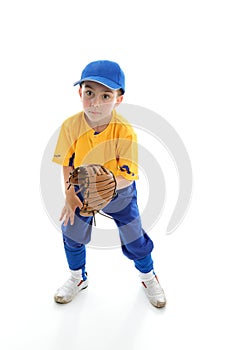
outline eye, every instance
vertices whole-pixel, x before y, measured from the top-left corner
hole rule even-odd
[[[104,95],[103,93],[103,100],[106,100],[104,101],[111,99],[112,95],[110,94],[105,93]]]
[[[94,94],[93,91],[89,90],[86,90],[85,93],[86,96],[89,97],[93,97]]]

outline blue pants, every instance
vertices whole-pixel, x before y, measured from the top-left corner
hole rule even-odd
[[[143,229],[141,223],[137,202],[137,194],[135,182],[133,184],[123,189],[117,191],[117,196],[102,210],[113,218],[118,228],[121,244],[123,254],[128,258],[134,261],[135,267],[141,272],[146,273],[153,270],[153,262],[151,256],[151,252],[153,249],[153,242]],[[85,245],[91,240],[92,225],[93,217],[84,217],[79,214],[79,208],[76,209],[74,225],[69,224],[66,226],[62,225],[63,238],[65,251],[69,267],[72,270],[82,269],[84,278],[85,278],[86,249]]]

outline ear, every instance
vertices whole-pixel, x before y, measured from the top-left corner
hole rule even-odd
[[[115,104],[115,107],[119,106],[120,104],[123,100],[123,95],[119,95],[121,96],[118,96]]]
[[[80,85],[78,92],[78,93],[81,99],[82,97],[82,87]]]

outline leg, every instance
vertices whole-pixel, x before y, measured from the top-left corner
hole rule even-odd
[[[81,217],[79,214],[79,208],[76,212],[74,225],[69,224],[66,226],[62,225],[62,228],[64,247],[68,264],[70,269],[71,275],[69,279],[59,288],[55,294],[54,298],[57,303],[67,303],[73,300],[73,299],[79,291],[86,288],[88,284],[87,275],[85,271],[86,257],[86,249],[85,244],[89,242],[91,237],[92,221],[92,217]]]
[[[143,229],[141,223],[137,202],[137,196],[135,183],[124,190],[118,191],[118,197],[109,204],[104,210],[105,212],[113,217],[118,227],[122,246],[122,251],[129,259],[133,260],[136,268],[139,272],[139,275],[147,297],[153,306],[160,307],[164,307],[166,303],[165,295],[154,272],[153,265],[153,261],[151,256],[151,252],[153,249],[153,242]]]
[[[142,273],[147,273],[151,271],[153,271],[153,261],[150,253],[143,258],[139,259],[135,259],[134,262],[136,269],[140,271]]]
[[[93,217],[82,217],[79,213],[79,209],[77,209],[73,226],[69,222],[67,226],[62,225],[61,230],[62,228],[63,239],[66,256],[69,267],[72,270],[77,270],[81,268],[84,268],[85,264],[85,260],[86,254],[85,245],[91,240],[92,224]]]
[[[84,281],[86,278],[85,268],[86,262],[86,248],[84,244],[77,243],[72,240],[71,239],[64,236],[63,237],[64,247],[68,264],[71,271],[76,271],[81,269],[82,271],[82,277]]]
[[[104,212],[112,216],[115,221],[118,228],[122,245],[122,250],[124,255],[135,262],[135,266],[139,271],[143,272],[145,268],[147,269],[153,265],[152,258],[149,263],[149,258],[145,260],[146,266],[143,265],[143,259],[140,263],[136,261],[142,259],[149,255],[153,249],[153,242],[143,229],[141,223],[141,221],[137,203],[137,195],[135,183],[128,187],[118,191],[118,196],[109,204],[104,208]]]
[[[77,207],[75,214],[74,223],[72,226],[69,221],[65,227],[63,223],[61,227],[61,228],[63,236],[67,237],[73,241],[78,243],[85,244],[89,243],[90,239],[91,239],[92,225],[93,217],[85,217],[80,215],[80,211]]]

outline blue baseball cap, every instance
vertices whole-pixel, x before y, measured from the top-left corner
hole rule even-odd
[[[125,92],[125,77],[124,73],[120,67],[116,62],[105,60],[100,60],[89,63],[82,72],[81,79],[73,84],[75,86],[84,82],[85,81],[92,81],[97,82],[104,85],[113,90],[122,89],[123,93]]]

